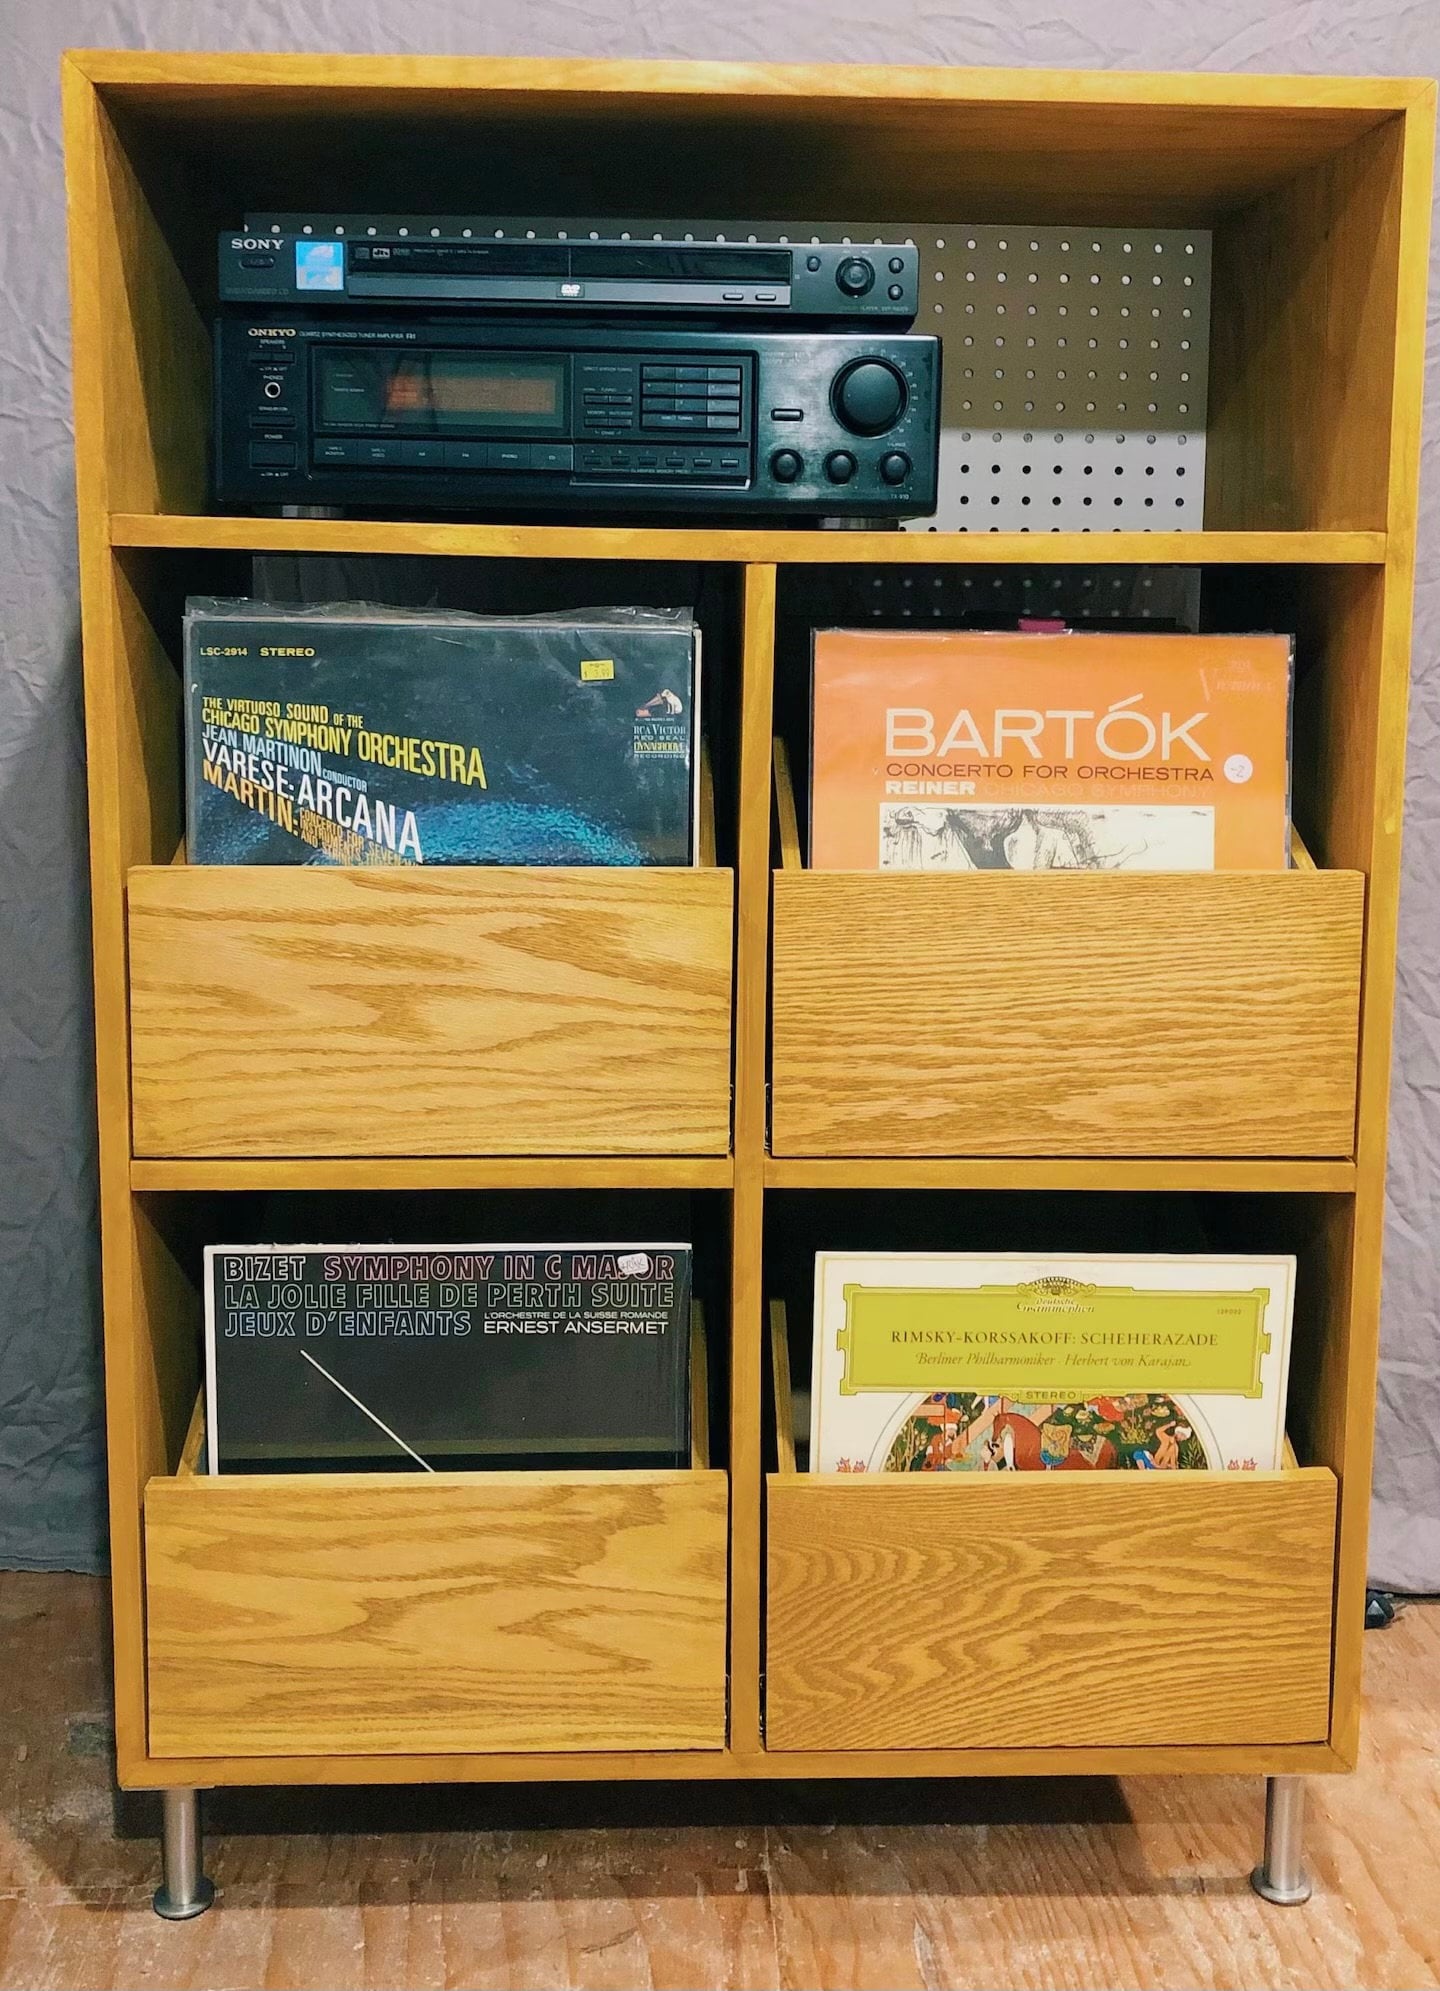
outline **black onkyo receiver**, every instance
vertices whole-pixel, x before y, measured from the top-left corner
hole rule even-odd
[[[599,512],[740,512],[795,516],[924,516],[936,507],[940,353],[937,339],[886,330],[758,330],[722,322],[660,328],[586,322],[586,315],[522,320],[477,309],[356,309],[222,311],[216,327],[216,496],[231,505]]]

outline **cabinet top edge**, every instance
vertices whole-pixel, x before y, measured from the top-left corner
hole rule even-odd
[[[249,53],[71,48],[61,60],[102,91],[164,94],[169,89],[228,88],[305,92],[442,90],[693,98],[852,99],[1015,106],[1057,104],[1329,113],[1397,113],[1434,99],[1436,84],[1429,78],[856,65],[808,65],[616,59]]]

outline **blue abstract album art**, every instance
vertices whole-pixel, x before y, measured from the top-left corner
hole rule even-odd
[[[693,863],[698,734],[699,634],[681,610],[622,610],[513,620],[352,604],[286,609],[254,601],[191,600],[185,622],[188,857],[200,864],[641,866]]]

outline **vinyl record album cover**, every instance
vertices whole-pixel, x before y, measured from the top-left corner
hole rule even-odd
[[[1295,1260],[1288,1256],[905,1253],[820,1252],[816,1257],[810,1465],[811,1471],[1270,1470],[1282,1465]]]
[[[810,862],[815,869],[892,869],[928,871],[1090,869],[1185,871],[1285,868],[1289,860],[1290,722],[1293,645],[1289,637],[1080,632],[1036,633],[862,629],[817,631],[813,637]]]
[[[372,1470],[410,1471],[510,1467],[682,1467],[688,1465],[691,1250],[689,1245],[631,1243],[606,1245],[211,1245],[204,1252],[208,1463],[211,1471]]]
[[[328,864],[687,865],[694,861],[698,764],[699,631],[682,610],[617,610],[515,619],[348,604],[281,609],[257,601],[190,601],[185,620],[188,858],[198,864]]]

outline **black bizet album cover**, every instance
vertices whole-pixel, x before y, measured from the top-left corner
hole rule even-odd
[[[684,1467],[689,1464],[689,1332],[692,1265],[689,1245],[278,1245],[206,1247],[204,1259],[208,1468],[212,1472]]]
[[[246,600],[191,599],[184,619],[188,861],[202,864],[680,866],[694,862],[698,767],[699,630],[682,610],[602,610],[516,619],[348,603],[287,608]]]

